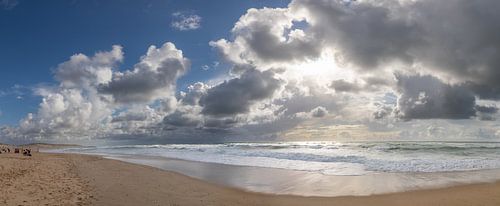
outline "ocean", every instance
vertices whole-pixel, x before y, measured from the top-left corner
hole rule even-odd
[[[132,163],[146,165],[182,174],[209,182],[256,192],[312,196],[334,196],[382,194],[426,188],[436,188],[454,185],[500,181],[500,142],[274,142],[272,143],[247,143],[136,145],[77,147],[52,150],[47,152],[90,154]]]
[[[193,161],[231,165],[273,168],[313,172],[328,175],[346,175],[350,176],[381,172],[397,173],[402,172],[414,172],[418,173],[439,172],[468,171],[500,168],[500,142],[343,142],[275,142],[273,143],[236,143],[214,144],[182,144],[106,146],[67,148],[58,150],[55,152],[77,153],[107,155],[134,155],[172,158]]]

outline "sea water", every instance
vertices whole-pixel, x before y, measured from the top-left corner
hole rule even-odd
[[[65,148],[54,152],[61,152],[106,155],[130,155],[172,158],[193,161],[230,165],[274,168],[319,173],[324,175],[349,176],[364,175],[374,173],[422,173],[468,171],[495,169],[500,169],[500,142],[495,142],[275,142],[271,143],[235,143],[213,144],[177,144],[155,145],[132,145]]]

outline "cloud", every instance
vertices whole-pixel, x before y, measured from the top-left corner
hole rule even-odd
[[[303,30],[296,28],[292,28],[293,23],[296,19],[291,15],[287,9],[282,9],[265,8],[261,9],[249,9],[246,14],[241,17],[231,31],[235,37],[232,42],[225,39],[210,42],[211,46],[218,49],[226,59],[239,64],[263,62],[264,63],[298,61],[319,56],[320,52],[319,42],[316,42],[314,36],[306,35]]]
[[[187,92],[180,92],[180,100],[182,104],[194,106],[194,105],[198,105],[201,98],[207,94],[207,90],[209,89],[209,86],[201,82],[197,82],[187,87],[189,88]]]
[[[182,51],[178,50],[173,43],[167,42],[162,47],[158,48],[154,46],[149,47],[146,55],[142,56],[140,62],[131,70],[123,72],[115,72],[112,80],[108,82],[99,85],[98,91],[103,94],[111,94],[115,102],[124,104],[129,103],[148,103],[154,100],[172,96],[175,91],[176,80],[187,71],[190,66],[189,60],[183,57]]]
[[[396,112],[399,117],[403,119],[430,119],[434,118],[453,119],[467,119],[476,115],[476,106],[474,94],[465,87],[461,85],[452,85],[444,83],[440,80],[432,76],[426,75],[416,75],[412,76],[400,75],[396,75],[398,92],[402,95],[398,98],[398,102]]]
[[[201,127],[203,124],[203,118],[200,114],[199,116],[200,111],[200,107],[189,106],[187,107],[183,107],[178,109],[173,113],[167,116],[163,119],[163,123],[167,125],[167,126],[180,127]]]
[[[55,78],[61,83],[57,86],[51,87],[41,86],[35,89],[35,94],[41,96],[42,100],[36,113],[30,114],[25,118],[21,120],[16,135],[24,136],[26,138],[44,138],[69,135],[78,136],[95,135],[102,132],[106,129],[99,126],[105,124],[112,112],[113,106],[109,104],[109,99],[98,94],[95,87],[100,84],[110,81],[114,66],[123,60],[123,55],[122,48],[114,45],[110,51],[98,52],[93,56],[87,56],[83,54],[76,54],[71,56],[69,60],[58,65],[55,71]]]
[[[2,8],[6,10],[10,10],[17,6],[19,3],[19,1],[17,0],[0,0],[0,8]]]
[[[274,71],[270,70],[262,72],[257,70],[252,69],[247,71],[241,75],[241,77],[229,80],[207,90],[207,94],[201,98],[200,103],[203,108],[202,113],[206,115],[223,116],[229,116],[249,112],[251,105],[257,101],[272,97],[272,96],[281,86],[282,82],[274,77]]]
[[[380,0],[339,1],[335,0],[294,0],[285,8],[248,9],[234,24],[230,37],[209,42],[232,69],[228,72],[206,82],[195,82],[180,92],[176,84],[177,80],[187,73],[190,67],[189,61],[173,43],[166,43],[160,47],[151,46],[138,63],[128,70],[118,70],[117,65],[124,60],[121,46],[114,46],[111,50],[98,52],[94,55],[75,54],[69,60],[58,65],[54,72],[59,85],[38,88],[37,93],[43,99],[37,111],[23,119],[18,128],[2,128],[3,133],[22,134],[22,138],[38,136],[96,136],[128,139],[139,138],[180,139],[214,138],[218,141],[227,138],[264,138],[276,139],[278,135],[313,122],[323,124],[366,125],[368,132],[387,132],[394,135],[426,138],[447,133],[468,136],[486,132],[488,137],[499,132],[479,127],[497,127],[493,121],[477,121],[498,119],[496,101],[500,99],[499,66],[498,53],[500,49],[498,15],[500,4],[493,0],[476,1],[460,0],[441,1],[425,0],[414,1]],[[183,31],[198,29],[202,18],[192,13],[180,12],[173,14],[172,28]],[[201,66],[205,71],[217,67],[218,62]],[[338,136],[357,137],[351,130]],[[474,124],[474,128],[466,128],[468,124]]]
[[[492,121],[497,119],[495,117],[494,114],[496,114],[498,111],[498,107],[497,107],[494,105],[476,105],[475,110],[476,108],[476,114],[480,120],[488,120]]]
[[[340,80],[333,80],[330,86],[332,88],[337,92],[358,92],[362,90],[363,88],[359,85],[355,83],[348,82],[342,79],[338,79]]]
[[[131,70],[119,71],[116,68],[123,59],[122,46],[115,46],[109,51],[98,52],[91,56],[76,54],[71,56],[69,60],[58,65],[55,71],[55,79],[59,81],[59,85],[49,86],[40,86],[35,89],[35,94],[41,96],[42,100],[36,113],[31,113],[21,120],[18,127],[5,129],[9,136],[21,139],[41,140],[63,138],[74,139],[126,134],[155,134],[160,131],[156,125],[162,122],[164,117],[176,109],[177,103],[175,95],[175,85],[177,79],[189,69],[189,60],[183,57],[182,51],[178,50],[172,43],[167,42],[160,48],[150,46],[147,52]]]
[[[419,37],[420,33],[420,27],[408,19],[405,15],[401,15],[393,10],[397,10],[404,13],[405,11],[398,1],[384,1],[377,3],[370,1],[364,1],[347,3],[342,1],[326,1],[304,0],[297,0],[292,2],[289,6],[293,13],[305,19],[309,25],[309,35],[313,35],[320,41],[324,41],[328,46],[337,48],[341,55],[349,62],[358,65],[364,69],[375,69],[379,64],[396,59],[408,62],[412,62],[412,57],[409,53],[409,49],[414,45],[422,43]]]
[[[207,71],[211,69],[215,69],[218,68],[218,67],[220,63],[217,61],[215,61],[211,64],[213,65],[206,65],[208,64],[202,65],[201,69],[205,71]]]
[[[172,23],[171,21],[171,26],[176,29],[182,31],[195,30],[200,28],[202,19],[200,16],[193,14],[188,14],[184,12],[176,12],[172,14],[173,18]]]
[[[76,54],[71,56],[69,60],[58,65],[55,71],[55,78],[66,88],[94,87],[97,85],[106,83],[111,80],[114,66],[115,66],[123,60],[122,46],[114,45],[111,51],[105,52],[97,52],[93,57],[89,57],[83,54]]]
[[[315,108],[308,112],[301,112],[294,114],[298,117],[303,118],[321,118],[326,116],[327,114],[328,116],[328,110],[321,106],[319,106]]]
[[[99,124],[104,123],[106,119],[111,113],[111,109],[107,103],[90,91],[86,91],[75,89],[55,88],[57,89],[48,89],[41,93],[42,101],[36,114],[31,114],[22,120],[19,126],[20,135],[48,137],[67,134],[80,135],[91,134],[99,130]]]
[[[358,1],[346,3],[341,1],[294,0],[289,6],[290,12],[306,21],[309,27],[306,31],[306,36],[314,36],[317,41],[324,42],[323,49],[334,49],[341,58],[365,71],[380,69],[380,64],[385,68],[393,62],[398,62],[417,67],[422,70],[456,82],[469,82],[476,94],[485,99],[500,99],[500,85],[497,80],[500,75],[498,68],[500,63],[497,57],[500,50],[500,39],[496,36],[500,31],[500,26],[496,21],[500,16],[496,10],[500,8],[500,3],[494,0],[476,1],[459,0],[443,1],[422,0],[418,1]]]

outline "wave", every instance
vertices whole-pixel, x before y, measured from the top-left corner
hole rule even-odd
[[[338,175],[355,175],[370,172],[436,172],[476,170],[500,168],[500,143],[457,143],[435,142],[358,142],[350,143],[328,142],[278,142],[274,143],[237,143],[215,144],[178,144],[156,145],[130,145],[72,148],[60,150],[62,152],[87,153],[109,155],[138,155],[155,156],[216,163],[247,166],[269,167],[296,170],[303,170]]]

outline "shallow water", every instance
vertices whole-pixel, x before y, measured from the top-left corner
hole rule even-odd
[[[436,172],[469,171],[500,168],[500,143],[448,142],[366,142],[350,143],[328,142],[279,142],[275,143],[242,143],[206,144],[136,145],[96,147],[74,148],[59,150],[61,152],[69,152],[93,154],[108,154],[139,155],[157,157],[163,157],[205,162],[233,165],[263,167],[305,171],[321,173],[327,175],[363,175],[376,172]]]
[[[500,170],[489,170],[458,172],[418,173],[388,173],[384,172],[353,176],[347,176],[325,175],[320,173],[303,171],[257,167],[226,165],[222,164],[180,160],[158,157],[119,155],[104,156],[104,157],[132,163],[146,165],[183,174],[192,177],[216,184],[256,192],[276,194],[284,194],[306,196],[359,196],[407,191],[420,189],[435,188],[464,184],[487,182],[492,182],[500,179]]]
[[[147,165],[183,174],[210,182],[257,192],[311,196],[367,195],[396,192],[426,188],[435,188],[461,184],[500,181],[500,143],[448,142],[367,142],[349,143],[327,142],[279,142],[277,143],[233,143],[204,145],[182,144],[160,145],[137,145],[69,148],[54,150],[49,152],[92,154],[133,163]]]

